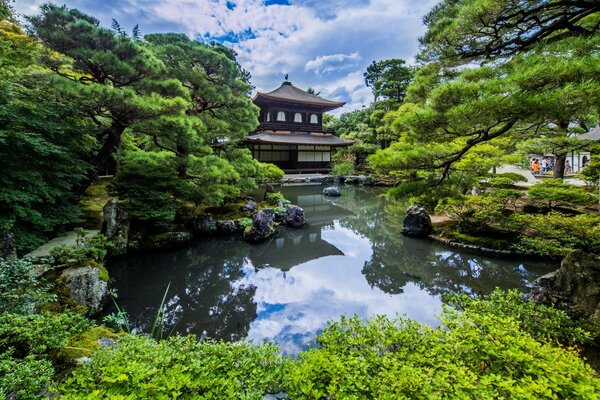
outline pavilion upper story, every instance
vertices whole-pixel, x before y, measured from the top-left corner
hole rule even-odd
[[[351,145],[352,141],[342,139],[334,135],[331,129],[323,128],[323,117],[324,113],[343,106],[345,103],[325,99],[307,92],[294,86],[288,81],[284,81],[279,88],[267,93],[258,92],[252,100],[260,108],[259,127],[249,135],[247,140],[254,157],[261,161],[274,163],[286,171],[326,171],[330,169],[332,149],[336,147],[345,147]]]

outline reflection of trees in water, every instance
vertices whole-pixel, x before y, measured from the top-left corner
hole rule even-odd
[[[151,254],[138,257],[130,263],[116,267],[116,279],[122,303],[136,327],[144,331],[150,331],[159,304],[169,280],[171,282],[165,305],[165,332],[173,330],[183,333],[193,333],[219,339],[237,340],[246,336],[251,322],[256,318],[257,305],[252,301],[257,288],[252,285],[245,285],[241,282],[244,277],[244,255],[247,251],[244,245],[237,242],[218,240],[204,242],[193,248],[165,254]],[[148,299],[152,299],[152,304],[148,305]],[[157,274],[160,284],[156,284]]]
[[[370,285],[375,286],[387,293],[394,294],[402,293],[407,283],[413,282],[430,293],[436,295],[450,291],[462,291],[478,293],[487,293],[498,287],[506,289],[511,288],[524,288],[530,276],[548,272],[548,269],[530,262],[525,270],[519,262],[508,260],[492,260],[473,254],[450,250],[430,241],[403,237],[402,232],[402,222],[407,204],[395,201],[373,201],[369,190],[349,191],[340,206],[349,208],[356,216],[339,221],[342,226],[368,238],[371,243],[373,253],[370,259],[365,262],[362,272]]]

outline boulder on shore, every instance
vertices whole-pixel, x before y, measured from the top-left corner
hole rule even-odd
[[[103,228],[103,232],[112,245],[108,250],[108,256],[118,256],[126,254],[129,240],[130,222],[128,215],[123,206],[118,202],[116,198],[111,198],[103,208],[104,221]]]
[[[237,233],[239,229],[235,222],[232,220],[220,220],[216,222],[217,229],[217,233],[221,235],[233,235]]]
[[[323,189],[323,195],[333,197],[337,197],[341,196],[341,191],[340,193],[339,187],[332,186]]]
[[[201,236],[210,236],[217,232],[217,226],[216,222],[211,214],[200,214],[196,219],[194,223],[193,228],[195,234]]]
[[[415,237],[425,237],[431,234],[433,230],[430,216],[429,216],[424,208],[418,205],[413,205],[406,210],[406,214],[403,221],[403,234]]]
[[[65,269],[61,274],[59,279],[64,286],[68,289],[70,298],[75,302],[86,307],[89,315],[93,315],[101,311],[107,298],[107,282],[100,277],[100,269],[88,266],[82,267],[73,267]]]
[[[296,205],[290,205],[287,209],[283,217],[283,224],[290,227],[297,228],[302,228],[306,224],[304,214],[304,210],[300,207]]]
[[[555,306],[568,312],[573,316],[587,318],[600,317],[600,260],[593,255],[585,253],[580,250],[575,250],[567,255],[563,260],[559,269],[534,280],[531,292],[531,299],[539,303]]]
[[[244,206],[242,208],[242,212],[246,214],[251,214],[257,211],[258,207],[257,203],[256,202],[252,200],[248,200]]]
[[[142,242],[142,249],[150,250],[167,249],[175,249],[184,247],[189,245],[191,241],[192,237],[191,233],[183,231],[181,232],[167,232],[150,236]]]
[[[247,242],[252,243],[259,243],[266,240],[270,237],[275,233],[274,220],[272,214],[260,211],[253,215],[252,221],[253,220],[252,224],[249,228],[244,234],[244,238]]]

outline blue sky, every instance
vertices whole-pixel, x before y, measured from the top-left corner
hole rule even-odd
[[[52,2],[77,8],[98,18],[108,28],[113,17],[128,31],[137,23],[143,34],[158,32],[180,32],[201,40],[218,40],[234,48],[243,67],[252,73],[252,82],[258,91],[266,92],[278,88],[286,72],[294,85],[304,89],[310,86],[321,92],[321,96],[348,103],[338,113],[357,109],[373,100],[370,89],[365,87],[362,74],[373,60],[404,58],[411,64],[417,51],[419,36],[423,34],[422,17],[438,0],[339,0],[62,0]],[[15,6],[16,12],[27,15],[35,14],[44,0],[16,0]]]

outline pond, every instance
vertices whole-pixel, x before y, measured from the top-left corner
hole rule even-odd
[[[269,340],[279,345],[284,353],[295,354],[305,349],[329,320],[339,320],[341,315],[357,315],[364,319],[375,314],[395,315],[402,314],[433,326],[438,324],[435,316],[441,311],[442,294],[451,290],[481,294],[490,292],[496,287],[525,289],[532,280],[555,269],[556,265],[528,260],[498,259],[450,249],[431,241],[404,237],[401,233],[405,204],[385,200],[382,188],[342,187],[342,197],[328,198],[321,195],[323,186],[295,186],[281,189],[285,197],[304,208],[308,226],[299,230],[282,228],[278,236],[265,244],[249,245],[238,239],[213,239],[201,241],[188,248],[169,252],[133,255],[112,262],[108,267],[119,294],[118,303],[126,310],[134,327],[148,332],[168,284],[165,330],[225,340],[251,339],[257,342]]]

